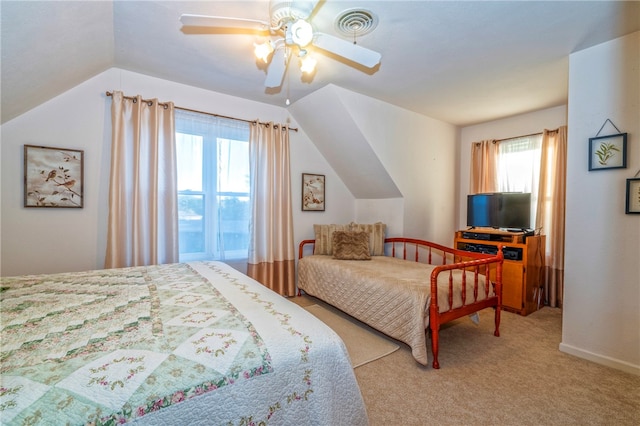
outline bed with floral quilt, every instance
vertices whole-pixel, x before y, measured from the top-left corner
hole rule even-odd
[[[367,424],[366,410],[344,344],[332,330],[303,309],[222,262],[196,262],[73,273],[11,277],[1,279],[0,423],[8,425],[154,424],[215,425],[289,424]]]

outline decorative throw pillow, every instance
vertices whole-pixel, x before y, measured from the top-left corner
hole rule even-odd
[[[333,233],[336,231],[349,231],[349,225],[325,224],[314,224],[315,243],[314,246],[314,254],[319,255],[333,255]]]
[[[352,221],[349,225],[349,230],[357,232],[367,232],[369,235],[369,241],[370,255],[375,256],[384,256],[384,244],[386,229],[386,224],[379,222],[372,224],[358,224]]]
[[[365,232],[335,231],[333,234],[333,240],[334,258],[342,260],[371,260],[369,245],[369,233]]]

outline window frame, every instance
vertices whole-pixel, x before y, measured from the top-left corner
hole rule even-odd
[[[210,125],[205,124],[196,126],[183,123],[177,115],[175,130],[176,138],[176,150],[178,150],[179,134],[192,135],[201,138],[202,162],[202,185],[200,190],[178,189],[178,199],[182,195],[200,195],[204,197],[203,215],[204,251],[179,253],[180,262],[203,260],[239,260],[248,258],[248,250],[224,250],[224,233],[220,226],[221,222],[220,201],[221,197],[233,197],[250,199],[250,192],[248,187],[246,192],[226,191],[219,191],[218,173],[219,169],[218,158],[219,144],[225,141],[232,143],[246,143],[248,153],[249,135],[249,123],[245,124],[247,129],[233,130],[225,128],[225,123],[219,123],[227,119],[213,119]],[[237,139],[234,134],[239,132],[246,136],[246,140]],[[179,234],[183,232],[178,226]],[[247,166],[250,160],[247,155]],[[232,124],[237,127],[237,122]]]

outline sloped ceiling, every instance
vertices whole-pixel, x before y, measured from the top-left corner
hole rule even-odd
[[[269,3],[264,1],[0,1],[1,26],[1,118],[3,123],[111,67],[117,67],[202,88],[284,107],[287,96],[294,102],[330,83],[455,125],[466,125],[567,103],[567,56],[572,52],[621,36],[640,29],[640,1],[513,1],[499,2],[477,1],[320,1],[311,19],[316,29],[335,35],[334,20],[339,13],[350,8],[366,8],[378,17],[378,26],[373,32],[357,39],[358,44],[379,51],[382,55],[381,65],[371,70],[360,68],[334,55],[318,54],[318,69],[311,79],[303,78],[296,66],[290,66],[282,89],[270,90],[264,88],[265,69],[253,58],[252,51],[257,36],[236,31],[188,30],[181,27],[179,17],[183,12],[268,20]]]
[[[335,94],[335,86],[328,85],[300,100],[290,107],[291,113],[317,147],[356,199],[376,199],[397,198],[402,197],[401,193],[351,116],[350,111],[341,101],[340,96]]]
[[[1,25],[1,117],[3,123],[64,92],[84,81],[114,66],[114,15],[112,2],[28,2],[0,1]]]

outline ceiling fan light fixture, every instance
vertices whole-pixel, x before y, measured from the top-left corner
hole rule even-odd
[[[301,59],[301,66],[300,68],[303,73],[310,74],[314,72],[317,62],[317,60],[310,55],[306,55],[305,57]]]
[[[302,19],[299,19],[291,25],[290,32],[292,42],[302,48],[308,45],[312,41],[313,37],[313,29],[311,25],[306,21]]]
[[[254,53],[257,58],[262,59],[266,63],[267,63],[271,54],[274,50],[274,47],[270,40],[268,40],[263,43],[258,44],[254,42]]]
[[[345,59],[347,65],[356,65],[369,68],[376,72],[381,59],[381,54],[356,43],[356,38],[371,31],[377,26],[377,17],[370,11],[363,9],[347,9],[340,14],[336,23],[337,32],[345,35],[345,38],[314,30],[315,27],[311,24],[316,7],[321,3],[319,0],[294,2],[290,0],[269,0],[270,22],[252,19],[217,16],[183,14],[180,19],[184,26],[203,26],[217,28],[236,28],[242,30],[250,30],[258,36],[254,41],[254,53],[258,60],[262,60],[266,66],[259,65],[259,69],[266,70],[264,86],[269,89],[281,87],[291,58],[297,55],[303,74],[308,75],[304,82],[310,82],[317,63],[315,58],[311,58],[309,54],[317,47],[321,53],[325,52]]]

